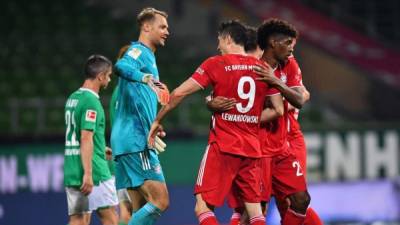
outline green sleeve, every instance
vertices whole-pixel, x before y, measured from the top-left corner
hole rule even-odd
[[[95,101],[88,99],[87,99],[82,107],[81,114],[81,125],[80,123],[81,130],[86,130],[95,131],[96,129],[96,124],[98,117],[99,119],[99,114],[101,111],[101,110],[98,103]]]

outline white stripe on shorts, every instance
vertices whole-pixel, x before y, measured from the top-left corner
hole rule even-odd
[[[139,154],[141,159],[142,165],[143,170],[150,170],[151,168],[149,157],[149,154],[146,154],[146,152],[140,152]]]
[[[204,154],[203,159],[202,159],[199,171],[197,180],[196,184],[200,186],[202,185],[202,181],[204,173],[205,166],[207,159],[208,153],[210,146],[211,145],[207,145],[206,150]]]

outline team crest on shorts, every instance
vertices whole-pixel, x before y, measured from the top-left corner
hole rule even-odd
[[[154,171],[158,174],[161,174],[162,170],[161,166],[162,165],[158,164],[153,167]]]

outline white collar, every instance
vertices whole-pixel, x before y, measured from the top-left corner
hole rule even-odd
[[[99,97],[98,93],[97,93],[90,89],[86,88],[80,88],[79,90],[83,91],[87,91],[91,93],[97,97],[98,99]]]

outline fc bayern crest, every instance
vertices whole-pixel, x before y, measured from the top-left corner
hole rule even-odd
[[[282,82],[284,82],[286,85],[287,79],[287,75],[285,73],[281,73],[281,78],[280,78]]]

